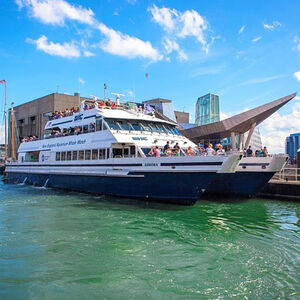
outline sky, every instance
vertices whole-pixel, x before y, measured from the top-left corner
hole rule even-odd
[[[54,92],[73,94],[79,90],[82,96],[103,96],[103,84],[107,85],[107,96],[114,92],[125,94],[124,100],[141,101],[158,97],[171,99],[176,110],[190,112],[190,121],[194,123],[194,109],[197,98],[208,93],[213,93],[220,96],[221,117],[224,118],[290,94],[300,90],[300,0],[275,0],[271,1],[251,0],[172,1],[122,0],[0,0],[0,9],[1,30],[0,37],[0,79],[7,80],[8,96],[8,103],[13,102],[17,105]],[[284,152],[285,137],[294,132],[300,132],[300,92],[297,97],[259,126],[264,144],[269,148],[270,152]],[[4,86],[0,85],[0,108],[3,112],[4,94]],[[4,136],[2,126],[0,136]]]

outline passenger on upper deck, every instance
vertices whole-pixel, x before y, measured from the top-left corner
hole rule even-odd
[[[215,154],[215,150],[213,149],[212,144],[208,144],[210,145],[206,148],[206,152],[208,156],[211,156]]]
[[[189,146],[186,151],[186,155],[189,156],[194,156],[194,151],[191,146]]]

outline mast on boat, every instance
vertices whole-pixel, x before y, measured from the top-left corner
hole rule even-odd
[[[15,145],[14,128],[15,122],[14,107],[13,109],[14,102],[12,102],[11,107],[10,113],[10,117],[11,125],[10,123],[11,133],[11,155],[12,161],[15,161],[16,156],[15,153]]]
[[[4,109],[5,125],[5,162],[7,162],[8,155],[7,138],[7,89],[6,80],[0,80],[0,83],[3,84],[4,84],[5,88],[5,102]]]

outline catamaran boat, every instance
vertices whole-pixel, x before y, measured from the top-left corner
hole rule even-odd
[[[185,156],[185,151],[189,146],[196,147],[194,143],[182,135],[174,122],[156,117],[150,114],[146,114],[135,107],[125,107],[118,106],[113,109],[97,106],[93,109],[85,110],[81,108],[79,112],[57,119],[49,120],[44,128],[48,132],[43,139],[26,142],[22,142],[19,148],[17,161],[7,163],[5,171],[7,181],[10,182],[65,189],[76,191],[109,195],[130,198],[139,198],[148,200],[190,205],[195,203],[218,174],[230,174],[235,172],[241,158],[240,152],[228,155],[210,156]],[[177,142],[181,150],[176,156],[148,157],[151,148],[163,148],[168,140],[172,148]]]
[[[210,183],[205,192],[205,195],[214,196],[218,195],[227,196],[233,196],[252,197],[258,194],[274,175],[276,172],[280,172],[285,165],[288,159],[287,155],[280,154],[264,157],[246,157],[242,158],[235,173],[227,174],[218,174],[216,178]]]

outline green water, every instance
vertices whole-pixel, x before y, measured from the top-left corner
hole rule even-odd
[[[300,203],[284,202],[256,199],[248,201],[222,202],[202,201],[191,207],[186,207],[157,204],[52,190],[21,185],[4,185],[1,181],[0,186],[0,299],[226,299],[235,297],[237,299],[300,299]]]

